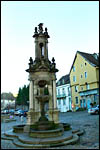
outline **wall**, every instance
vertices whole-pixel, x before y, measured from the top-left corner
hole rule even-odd
[[[87,90],[86,85],[87,82],[89,85],[89,89],[93,89],[98,88],[98,83],[97,83],[99,78],[98,77],[99,72],[98,69],[90,64],[89,63],[89,62],[78,53],[77,54],[76,59],[73,65],[74,67],[75,65],[75,72],[73,72],[73,67],[70,73],[71,90],[72,92],[72,101],[74,105],[80,107],[80,103],[81,97],[79,94],[80,91],[82,91]],[[75,97],[78,97],[79,101],[79,102],[77,105],[75,102]],[[78,92],[75,92],[75,86],[78,86]],[[73,76],[76,76],[76,82],[73,81]],[[85,72],[87,72],[87,78],[85,78]],[[82,79],[81,77],[82,74]],[[83,87],[83,90],[82,89]]]
[[[63,85],[56,87],[57,95],[57,106],[60,112],[66,112],[71,109],[71,102],[69,102],[69,97],[71,100],[71,95],[69,95],[68,91],[68,87],[70,90],[70,84],[66,84],[68,85]],[[63,87],[65,90],[65,94],[63,94]],[[58,89],[60,90],[60,94],[59,96]],[[60,100],[60,105],[59,103]]]

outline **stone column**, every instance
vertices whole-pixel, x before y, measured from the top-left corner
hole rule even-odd
[[[53,103],[52,90],[52,82],[49,86],[48,84],[49,96],[50,94],[49,103],[49,120],[52,121],[53,121]]]
[[[56,91],[56,82],[57,81],[53,80],[53,99],[54,107],[53,114],[53,118],[54,122],[58,124],[59,122],[59,113],[57,108],[57,104]]]
[[[29,89],[29,112],[27,114],[27,122],[24,128],[24,132],[29,132],[30,131],[30,127],[33,123],[34,124],[35,121],[34,116],[34,81],[30,80]]]
[[[32,110],[33,110],[33,81],[31,79],[29,87],[29,109]]]
[[[54,105],[54,109],[57,109],[57,104],[56,91],[56,81],[53,80],[53,95]]]
[[[34,119],[36,123],[39,119],[41,114],[40,113],[40,103],[36,97],[35,96],[37,96],[37,92],[38,86],[35,80],[34,82],[34,106],[35,104],[34,111],[34,118],[36,119]],[[38,93],[39,95],[39,90]]]
[[[53,106],[52,95],[52,85],[48,85],[49,95],[50,95],[49,104],[49,109],[53,109],[52,106]]]

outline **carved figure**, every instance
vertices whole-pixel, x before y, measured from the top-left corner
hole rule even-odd
[[[47,32],[47,28],[45,28],[45,32]]]
[[[37,26],[39,26],[39,32],[42,33],[43,31],[43,26],[42,28],[43,24],[44,23],[41,23]]]
[[[37,33],[37,27],[35,27],[35,33]]]
[[[29,60],[31,62],[28,64],[33,64],[33,60],[31,56]]]
[[[52,61],[54,65],[55,61],[54,57],[53,56]]]

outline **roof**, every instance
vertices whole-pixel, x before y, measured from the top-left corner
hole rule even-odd
[[[61,77],[56,84],[56,86],[61,86],[62,85],[69,84],[70,83],[70,79],[69,74],[66,75]]]
[[[99,55],[95,53],[93,54],[83,52],[77,51],[77,52],[76,54],[72,65],[70,71],[70,73],[73,66],[77,56],[77,54],[78,53],[85,59],[87,59],[85,60],[91,64],[91,65],[95,67],[99,67]],[[97,57],[98,58],[95,57],[96,55]]]
[[[99,66],[99,55],[96,60],[95,55],[97,53],[91,54],[82,52],[76,51],[85,58],[88,60],[86,61],[88,61],[96,66]]]

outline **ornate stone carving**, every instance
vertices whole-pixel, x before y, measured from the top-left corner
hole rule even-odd
[[[42,33],[43,31],[43,23],[41,23],[37,26],[39,26],[39,33]]]

